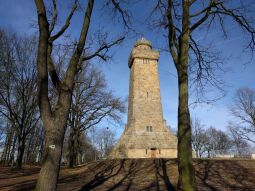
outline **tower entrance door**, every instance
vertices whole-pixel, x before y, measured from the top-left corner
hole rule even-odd
[[[156,158],[156,153],[157,149],[155,148],[151,148],[151,158]]]

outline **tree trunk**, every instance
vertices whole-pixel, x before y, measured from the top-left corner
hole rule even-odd
[[[81,152],[79,152],[77,159],[78,160],[77,165],[79,165],[83,164],[83,153]]]
[[[24,160],[26,164],[31,164],[32,162],[32,152],[35,146],[36,146],[34,140],[34,139],[38,138],[37,137],[34,130],[29,134],[31,135],[27,137],[28,141],[26,145],[25,160]]]
[[[16,161],[16,166],[19,170],[20,169],[22,168],[22,164],[23,158],[25,147],[25,138],[21,137],[18,137],[18,153]]]
[[[62,152],[62,148],[63,144],[65,131],[67,125],[59,122],[61,121],[57,120],[53,120],[56,122],[50,124],[52,125],[46,129],[45,136],[46,139],[45,144],[43,158],[40,172],[36,187],[36,190],[43,191],[47,190],[48,191],[52,191],[56,190],[57,182],[60,166]]]
[[[69,149],[68,156],[69,156],[68,165],[69,168],[73,168],[75,164],[76,159],[75,161],[74,145],[74,142],[73,137],[70,137],[69,140],[69,144],[68,142],[69,146],[68,144]]]
[[[3,151],[1,157],[1,162],[2,164],[6,164],[6,162],[8,162],[10,150],[11,149],[11,145],[13,137],[12,138],[13,134],[11,128],[8,128],[6,137]]]
[[[196,190],[194,170],[192,164],[192,155],[191,136],[190,115],[188,107],[188,83],[187,74],[182,74],[184,75],[179,76],[179,97],[178,118],[178,165],[179,175],[178,186],[178,190],[185,190],[183,191],[190,190]]]
[[[36,134],[38,135],[34,137],[37,137],[35,138],[32,151],[30,153],[29,159],[30,163],[33,163],[34,164],[38,162],[38,157],[41,147],[40,149],[41,145],[40,147],[41,142],[40,144],[41,140],[39,139],[41,139],[40,135],[41,131],[42,130],[38,128],[35,132],[34,135]]]
[[[77,150],[79,149],[76,147],[80,146],[77,144],[79,137],[79,133],[78,129],[77,129],[73,127],[70,132],[68,143],[69,155],[69,165],[68,163],[69,168],[72,168],[77,165],[77,160],[78,154]]]
[[[4,147],[1,157],[1,163],[5,164],[9,162],[10,155],[13,141],[14,132],[12,128],[10,126],[7,131],[7,135],[5,141]]]
[[[11,167],[15,166],[14,165],[14,157],[16,146],[17,137],[15,133],[14,134],[14,135],[12,147],[10,154],[9,161],[8,162],[8,166],[11,162]]]
[[[35,158],[35,162],[41,164],[43,156],[44,144],[44,130],[40,127],[37,132],[37,139],[36,144],[37,146],[35,148],[35,155],[34,153]]]
[[[88,3],[87,9],[84,15],[84,19],[82,28],[78,43],[70,60],[67,69],[64,79],[57,88],[59,94],[57,104],[53,109],[48,96],[48,67],[49,62],[47,59],[51,57],[48,53],[50,34],[46,11],[43,0],[35,0],[35,5],[36,3],[39,28],[39,39],[37,59],[38,92],[38,99],[40,112],[44,127],[45,127],[45,140],[44,154],[41,168],[36,187],[36,190],[43,191],[52,191],[56,190],[62,152],[63,143],[71,100],[74,83],[74,79],[78,69],[78,64],[81,59],[81,56],[83,52],[89,27],[91,14],[93,9],[94,0],[89,0]],[[56,78],[52,78],[53,84],[58,83]]]
[[[178,60],[177,67],[178,79],[179,95],[178,102],[179,100],[178,109],[178,169],[179,173],[178,186],[178,190],[183,191],[192,191],[197,190],[195,178],[195,174],[194,169],[192,163],[192,137],[190,120],[190,116],[188,104],[188,74],[189,52],[190,28],[189,29],[190,22],[189,18],[190,16],[189,14],[190,2],[186,0],[183,0],[183,7],[182,28],[183,34],[181,39],[180,50],[180,54]]]
[[[1,163],[4,164],[6,163],[7,159],[7,151],[10,147],[8,145],[8,141],[9,137],[7,136],[5,140],[4,148],[1,156]]]

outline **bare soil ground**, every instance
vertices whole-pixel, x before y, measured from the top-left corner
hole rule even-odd
[[[80,190],[84,191],[91,190],[103,191],[118,190],[130,190],[134,191],[139,190],[175,190],[178,177],[177,161],[172,159],[128,159],[124,160],[106,160],[90,163],[83,166],[71,169],[65,168],[61,169],[57,190]],[[217,160],[195,159],[194,163],[199,190],[204,191],[216,190],[223,191],[255,191],[255,160]],[[31,190],[34,188],[40,168],[35,166],[25,166],[23,170],[15,170],[8,167],[0,167],[0,190]]]

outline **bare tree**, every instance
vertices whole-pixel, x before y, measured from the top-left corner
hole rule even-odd
[[[231,126],[229,128],[228,126],[229,134],[229,135],[231,139],[233,146],[232,144],[232,148],[231,148],[233,153],[240,156],[243,155],[244,155],[250,154],[251,150],[251,147],[246,140],[242,139],[236,132],[234,128],[234,131]]]
[[[228,135],[224,132],[220,130],[215,131],[217,132],[215,139],[216,144],[215,145],[215,150],[216,154],[227,154],[230,150],[232,146],[232,142]]]
[[[90,64],[86,64],[76,77],[76,81],[73,94],[69,118],[68,122],[68,126],[70,126],[69,145],[69,167],[73,167],[78,160],[78,150],[80,149],[79,142],[81,136],[83,137],[82,132],[98,124],[106,118],[109,120],[120,121],[120,115],[125,112],[125,106],[123,101],[119,98],[114,97],[112,93],[108,90],[103,76],[96,68],[91,66]]]
[[[6,125],[7,127],[6,121],[4,117],[0,115],[0,122],[1,120],[0,127],[0,148],[2,148],[5,138],[4,136],[6,131]]]
[[[229,136],[224,132],[213,127],[211,127],[206,130],[207,141],[205,145],[205,149],[207,152],[207,157],[210,158],[215,156],[218,154],[227,154],[230,150],[232,146],[232,142]]]
[[[13,164],[15,147],[16,147],[16,135],[14,129],[10,127],[10,126],[7,122],[5,129],[5,139],[3,147],[3,149],[1,157],[1,163],[6,164]]]
[[[216,145],[215,147],[216,142],[215,142],[217,134],[217,130],[215,128],[211,127],[210,128],[206,130],[206,134],[208,138],[208,139],[205,145],[205,149],[207,153],[207,158],[210,158],[214,156],[215,154],[215,149]]]
[[[36,54],[35,55],[37,43],[36,43],[35,38],[21,38],[13,34],[7,35],[7,33],[1,30],[0,44],[1,48],[1,63],[3,70],[1,77],[1,83],[0,96],[1,100],[0,105],[1,109],[0,112],[9,122],[10,127],[13,128],[17,137],[18,145],[18,153],[16,163],[17,168],[21,168],[22,164],[23,156],[25,148],[26,139],[31,130],[35,128],[39,120],[39,116],[37,107],[36,88],[36,76],[35,72]]]
[[[57,185],[57,181],[64,137],[72,98],[72,94],[75,82],[75,77],[81,68],[83,61],[85,61],[95,57],[102,57],[102,53],[111,47],[121,42],[124,38],[122,37],[110,43],[103,43],[94,53],[90,54],[84,51],[94,4],[94,0],[89,0],[83,18],[83,22],[78,42],[74,44],[72,54],[70,55],[70,59],[67,63],[66,71],[62,79],[60,77],[56,69],[52,53],[53,48],[55,41],[64,34],[69,27],[72,17],[77,9],[78,5],[78,0],[75,0],[72,8],[63,26],[57,32],[55,27],[58,14],[56,1],[52,0],[53,6],[53,13],[51,19],[46,13],[46,9],[43,0],[35,0],[37,11],[39,30],[39,41],[37,61],[38,91],[38,97],[40,113],[45,129],[45,149],[42,166],[37,183],[36,190],[55,190]],[[56,105],[52,105],[49,99],[49,85],[48,80],[49,76],[53,85],[57,92],[57,101]],[[116,9],[122,14],[120,4],[115,1],[111,1]]]
[[[204,33],[210,30],[216,25],[217,29],[221,29],[226,38],[228,33],[226,29],[229,25],[225,24],[232,22],[237,24],[243,30],[243,34],[249,37],[248,47],[253,51],[255,43],[255,36],[254,19],[251,17],[255,15],[251,8],[254,2],[250,0],[246,5],[241,1],[237,3],[236,0],[208,0],[204,1],[200,0],[166,0],[157,0],[153,10],[154,20],[150,19],[151,23],[160,27],[167,39],[169,50],[177,71],[179,92],[178,119],[178,169],[179,173],[178,186],[178,190],[197,190],[195,179],[194,169],[192,165],[192,155],[191,132],[189,105],[189,86],[193,81],[197,85],[196,90],[203,90],[208,86],[220,87],[220,83],[217,77],[214,75],[217,70],[221,69],[221,62],[218,55],[211,47],[207,47],[206,41],[199,41],[194,35]],[[166,34],[164,33],[166,28]]]
[[[26,145],[27,145],[25,151],[25,163],[30,164],[36,164],[41,163],[43,149],[44,143],[44,130],[42,125],[41,122],[37,125],[36,129],[35,127],[28,136],[27,138]]]
[[[193,149],[194,149],[196,153],[196,157],[198,158],[199,157],[201,158],[203,154],[206,150],[207,149],[205,149],[209,139],[206,133],[206,131],[204,127],[201,123],[196,117],[194,120],[191,120],[192,136],[192,143]]]
[[[234,100],[233,106],[230,109],[230,110],[232,114],[237,120],[236,122],[230,122],[229,125],[231,132],[237,136],[245,140],[255,143],[255,90],[245,87],[237,90]]]
[[[116,142],[115,135],[114,131],[112,130],[108,127],[104,128],[96,129],[94,127],[95,138],[93,143],[97,149],[98,150],[99,158],[102,158],[100,159],[107,157],[110,152],[114,146],[115,142]]]

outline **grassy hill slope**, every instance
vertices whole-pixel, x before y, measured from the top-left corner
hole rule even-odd
[[[61,171],[58,186],[58,190],[99,190],[97,191],[109,190],[175,190],[178,178],[178,168],[176,160],[170,159],[126,159],[124,160],[106,160],[90,163],[83,166],[72,169],[63,168]],[[221,160],[195,159],[194,163],[199,190],[203,191],[212,190],[244,190],[248,191],[255,190],[255,160]],[[38,167],[27,167],[22,171],[14,171],[6,167],[0,167],[0,190],[30,190],[34,187],[39,169]]]

